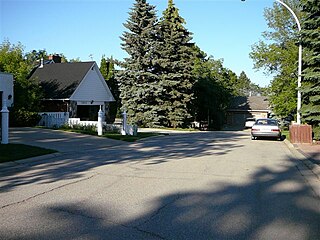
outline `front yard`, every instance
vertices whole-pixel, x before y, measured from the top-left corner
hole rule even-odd
[[[44,155],[57,152],[55,150],[47,149],[21,144],[0,144],[0,163],[18,160],[33,157]]]

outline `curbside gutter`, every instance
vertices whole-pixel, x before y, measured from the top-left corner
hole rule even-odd
[[[292,143],[285,139],[284,141],[286,145],[290,151],[294,156],[296,160],[298,160],[297,168],[301,174],[309,184],[312,189],[317,197],[320,198],[320,166],[310,161],[310,157],[306,154],[303,153],[299,148],[295,147]],[[311,172],[312,174],[309,173]]]
[[[61,153],[57,152],[55,153],[47,154],[35,157],[31,157],[29,158],[12,161],[8,162],[0,163],[0,169],[8,168],[12,167],[16,167],[22,165],[26,165],[29,163],[34,163],[45,160],[49,160],[57,157],[63,154]]]

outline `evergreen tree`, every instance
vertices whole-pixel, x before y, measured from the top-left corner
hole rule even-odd
[[[129,14],[129,18],[124,25],[129,31],[124,32],[121,38],[123,42],[122,47],[129,55],[121,64],[122,69],[117,76],[119,82],[120,92],[120,96],[122,103],[123,109],[126,110],[129,122],[141,125],[146,125],[150,126],[159,124],[157,116],[157,105],[155,101],[158,83],[152,62],[154,55],[154,49],[156,38],[156,28],[157,20],[155,7],[146,2],[146,0],[136,0]]]
[[[192,74],[194,58],[193,45],[190,41],[192,40],[191,33],[184,27],[185,21],[179,14],[179,10],[175,6],[172,0],[169,0],[167,8],[164,12],[159,24],[158,39],[156,46],[155,68],[159,77],[158,93],[157,100],[158,104],[161,108],[159,115],[159,118],[161,125],[172,127],[182,126],[187,120],[191,118],[190,110],[190,106],[193,96],[192,89],[194,82]]]
[[[250,80],[244,71],[242,71],[239,76],[238,79],[237,83],[237,87],[238,95],[241,96],[248,96],[252,93],[249,92],[251,91],[250,86],[251,82]]]
[[[303,102],[301,110],[303,121],[313,125],[316,139],[320,139],[320,2],[317,0],[303,0],[302,3],[302,11],[306,14],[303,20],[302,29],[302,42],[304,49],[305,54],[304,61],[304,66],[302,86],[302,98]]]
[[[112,94],[115,99],[115,102],[111,102],[109,106],[109,110],[106,121],[109,123],[113,123],[115,119],[120,105],[119,96],[119,88],[118,83],[115,78],[115,61],[112,57],[110,58],[105,58],[105,56],[103,56],[101,60],[100,67],[100,71],[106,82]]]

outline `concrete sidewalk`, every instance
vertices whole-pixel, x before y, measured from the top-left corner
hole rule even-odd
[[[300,152],[307,158],[315,164],[319,165],[320,167],[320,144],[293,144],[296,149]]]

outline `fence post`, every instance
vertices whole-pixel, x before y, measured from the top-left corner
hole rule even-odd
[[[101,109],[101,105],[100,108],[100,109],[98,113],[98,121],[97,126],[98,136],[104,135],[103,134],[103,119],[104,113]]]
[[[2,137],[1,144],[8,144],[9,142],[8,138],[9,132],[9,110],[7,109],[6,100],[5,98],[3,101],[2,111],[1,109],[2,121]]]
[[[126,135],[127,133],[127,115],[125,109],[123,113],[122,112],[123,117],[122,122],[122,126],[121,133],[122,135]]]

